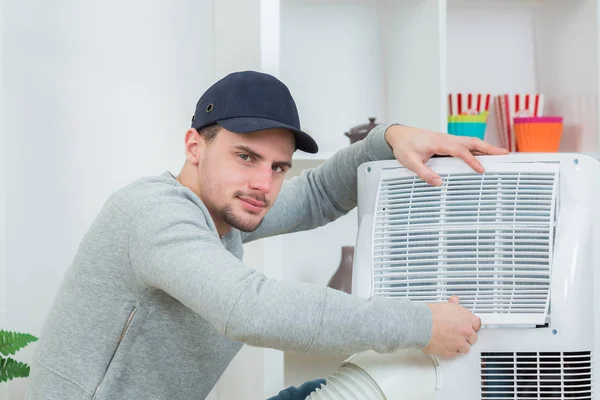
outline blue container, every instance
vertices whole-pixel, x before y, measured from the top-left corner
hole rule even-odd
[[[448,122],[448,133],[453,135],[460,136],[475,137],[483,140],[485,132],[486,126],[486,122]]]

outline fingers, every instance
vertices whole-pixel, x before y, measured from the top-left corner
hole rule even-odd
[[[464,161],[474,170],[478,172],[483,173],[485,170],[481,163],[477,159],[473,153],[492,155],[497,155],[508,154],[508,150],[494,146],[480,139],[456,136],[449,135],[451,136],[446,136],[446,140],[435,153],[440,154],[445,154],[460,158]]]
[[[456,157],[460,158],[464,161],[473,169],[478,172],[483,173],[485,170],[481,164],[468,148],[460,144],[456,143],[449,143],[446,148],[447,154]]]
[[[466,354],[469,352],[471,345],[467,342],[465,341],[458,349],[458,353],[465,354]]]
[[[459,347],[458,352],[461,353],[468,353],[471,347],[471,346],[475,345],[478,339],[478,336],[476,331],[472,330],[467,336],[466,341]]]
[[[467,341],[471,346],[475,344],[477,341],[478,337],[476,331],[473,330],[467,337]]]
[[[481,328],[481,319],[478,317],[474,315],[474,317],[472,321],[472,326],[473,328],[476,332],[480,330]]]
[[[397,157],[405,167],[412,171],[424,181],[433,186],[440,186],[442,183],[442,178],[424,163],[430,158],[424,154],[431,152],[441,155],[448,155],[462,159],[468,165],[477,172],[482,173],[486,171],[483,166],[477,159],[473,152],[494,155],[506,154],[508,150],[493,146],[479,139],[455,136],[451,135],[444,135],[443,138],[436,140],[426,152],[421,155],[422,151],[405,151],[403,155]]]
[[[480,139],[476,138],[470,138],[466,137],[456,136],[457,141],[463,146],[467,148],[473,152],[477,152],[483,154],[494,155],[498,155],[509,154],[508,150],[503,148],[494,146]]]
[[[440,177],[430,168],[424,164],[422,160],[415,154],[411,154],[407,159],[403,161],[404,166],[415,173],[423,180],[429,184],[435,186],[440,186],[442,182]]]
[[[459,300],[458,296],[454,295],[452,295],[449,300],[450,303],[456,304],[458,305],[459,304]]]

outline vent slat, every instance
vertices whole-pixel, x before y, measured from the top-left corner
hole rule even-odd
[[[528,296],[522,295],[516,296],[508,294],[492,294],[484,295],[486,294],[474,295],[464,295],[453,293],[460,297],[461,304],[465,302],[482,301],[497,301],[501,302],[506,301],[503,299],[519,300],[525,302],[531,300],[544,300],[545,302],[545,297],[538,295],[532,295]],[[410,297],[417,299],[418,298],[427,298],[432,297],[428,294],[424,295],[414,294]]]
[[[543,243],[538,240],[527,239],[525,240],[518,240],[518,244],[509,244],[511,248],[516,250],[527,249],[534,247],[537,249],[549,249],[548,245]],[[392,242],[388,242],[375,244],[374,247],[384,247],[387,251],[394,252],[398,250],[407,250],[406,246],[407,242],[399,242],[396,241]],[[473,247],[466,245],[461,245],[466,242],[465,239],[470,237],[464,234],[462,238],[452,239],[453,240],[445,239],[445,244],[452,243],[452,249],[458,251],[468,250]],[[477,243],[480,249],[487,249],[498,248],[498,238],[493,239],[478,239]],[[414,251],[430,250],[430,246],[415,245],[413,244],[410,249]],[[427,239],[434,239],[432,238],[424,238]],[[432,240],[428,240],[426,243]]]
[[[423,210],[434,210],[444,208],[451,210],[459,210],[463,209],[467,206],[477,206],[479,212],[486,212],[507,210],[509,212],[515,212],[522,209],[531,209],[535,206],[540,205],[549,205],[553,200],[552,187],[547,193],[533,193],[525,195],[518,192],[511,193],[494,191],[486,192],[475,191],[471,192],[462,192],[459,194],[450,194],[446,193],[413,195],[400,193],[392,196],[385,193],[380,192],[379,201],[376,207],[376,211],[387,212],[399,212],[402,208],[408,213],[417,212]],[[406,210],[407,205],[412,207]]]
[[[426,213],[406,215],[401,218],[376,218],[375,222],[379,229],[402,226],[412,231],[415,227],[420,228],[425,228],[433,224],[444,225],[448,228],[452,228],[462,226],[466,223],[473,224],[468,226],[477,233],[477,230],[485,232],[482,233],[492,233],[491,226],[485,224],[492,222],[498,225],[493,225],[496,232],[505,231],[514,231],[516,225],[517,228],[526,223],[532,225],[531,228],[541,228],[546,227],[549,215],[541,215],[523,214],[518,215],[472,214],[457,214],[447,213]],[[449,229],[440,230],[440,234],[446,233]],[[395,229],[394,232],[402,233],[401,230]]]
[[[494,198],[507,201],[510,199],[518,198],[528,200],[540,199],[545,200],[551,199],[551,195],[552,187],[545,190],[522,188],[518,190],[504,191],[498,191],[493,188],[489,190],[463,190],[451,192],[421,192],[416,194],[408,189],[405,193],[399,192],[386,192],[385,189],[381,192],[382,203],[391,203],[409,200],[413,201],[426,198],[431,203],[431,197],[440,197],[444,196],[459,200],[465,200],[472,201],[472,196],[476,195],[483,200],[487,200]]]
[[[563,398],[589,400],[593,399],[592,368],[592,357],[590,351],[580,352],[518,352],[514,353],[506,352],[486,352],[480,354],[481,376],[481,399],[517,399],[534,397],[539,399],[550,398]]]
[[[464,306],[477,313],[508,314],[532,313],[538,322],[547,312],[557,195],[558,165],[530,165],[526,167],[504,166],[506,171],[488,171],[484,174],[470,173],[439,173],[445,183],[440,187],[433,187],[412,176],[402,176],[391,170],[382,172],[375,210],[373,232],[373,269],[372,292],[376,296],[405,297],[421,302],[444,301],[451,294],[457,294]]]
[[[380,229],[385,232],[385,235],[381,234],[378,240],[393,240],[395,241],[408,238],[413,239],[423,237],[428,234],[435,233],[438,237],[443,236],[449,240],[464,237],[482,236],[486,238],[491,237],[514,237],[516,234],[516,228],[518,228],[518,232],[524,239],[536,234],[541,235],[547,234],[547,231],[542,230],[537,226],[494,225],[494,228],[484,224],[478,225],[478,224],[466,226],[454,224],[437,224],[414,227],[414,226],[398,228],[384,231],[377,223],[375,230]],[[394,237],[386,237],[390,233],[394,233]]]
[[[455,284],[451,286],[447,285],[446,287],[435,287],[430,285],[426,287],[415,287],[411,288],[411,293],[414,292],[417,294],[429,293],[433,296],[440,295],[444,295],[449,292],[456,293],[460,290],[471,289],[468,293],[474,294],[477,293],[477,288],[481,289],[498,288],[497,293],[512,291],[516,294],[520,294],[522,290],[530,289],[543,290],[545,291],[544,295],[547,295],[547,286],[536,285],[532,284],[524,284],[520,281],[515,283],[507,284],[498,284],[490,283],[480,284],[474,289],[471,284]],[[390,287],[379,281],[378,285],[379,285],[378,289],[383,290],[383,289],[405,294],[405,288],[398,286]]]
[[[473,221],[466,225],[459,223],[453,223],[449,222],[443,223],[419,223],[417,227],[410,226],[410,233],[416,232],[417,233],[427,230],[437,231],[441,234],[453,234],[462,230],[467,230],[476,234],[480,231],[485,234],[494,234],[492,229],[490,233],[490,225]],[[527,236],[531,232],[548,233],[549,231],[547,224],[532,225],[521,221],[513,221],[509,224],[499,223],[493,226],[496,231],[508,231],[517,236]],[[382,233],[384,237],[391,233],[399,234],[408,232],[409,227],[398,227],[399,224],[376,223],[375,233]],[[541,230],[540,228],[546,228],[546,231]]]
[[[590,361],[586,362],[581,362],[580,364],[576,364],[569,362],[570,367],[570,371],[574,371],[586,369],[590,368]],[[506,363],[493,361],[494,366],[493,370],[499,370],[503,367],[495,367],[505,365],[507,370],[514,368],[514,362]],[[555,363],[556,365],[551,364],[553,363],[547,363],[540,360],[545,366],[542,368],[545,370],[563,370],[559,363]],[[525,370],[530,369],[528,365],[536,363],[533,361],[519,362],[523,366],[519,367]],[[482,368],[483,371],[487,368]],[[576,376],[576,373],[572,374]]]
[[[514,263],[517,261],[519,266],[534,264],[547,264],[550,256],[541,254],[539,258],[528,258],[523,256],[534,255],[537,253],[515,253],[509,254],[509,252],[491,252],[485,257],[481,256],[461,257],[463,258],[453,257],[441,257],[445,253],[438,254],[424,253],[418,254],[421,258],[417,261],[409,258],[413,255],[392,257],[388,255],[384,256],[379,256],[379,258],[387,258],[387,261],[374,261],[375,270],[378,271],[377,265],[382,265],[389,269],[397,269],[397,266],[405,266],[409,269],[420,264],[459,265],[463,265],[463,268],[476,272],[481,268],[488,268],[495,264],[496,268],[501,262],[505,262],[509,265],[503,269],[513,268],[511,267],[518,264]],[[410,259],[407,260],[396,260],[401,257]],[[477,263],[477,267],[473,266]]]
[[[484,259],[478,259],[479,264],[476,269],[470,264],[465,264],[447,263],[444,265],[451,265],[453,270],[456,270],[476,274],[486,271],[501,271],[504,273],[508,273],[513,270],[517,271],[515,265],[510,263],[510,260],[492,259],[489,262]],[[435,264],[436,259],[432,259],[431,262],[421,262],[426,265],[410,265],[410,272],[418,273],[422,270],[427,271],[437,270],[437,266]],[[397,272],[398,268],[394,265],[388,266],[380,266],[374,269],[378,275],[387,272]],[[535,271],[539,270],[547,272],[543,265],[538,265],[530,264],[528,266],[528,270]],[[446,267],[442,272],[448,271],[452,269]],[[382,265],[388,265],[386,262],[377,262]],[[502,263],[499,261],[509,261],[506,263]]]
[[[376,282],[381,285],[382,281],[392,286],[392,287],[400,285],[409,285],[419,283],[443,283],[448,284],[451,282],[459,282],[464,283],[477,284],[482,281],[487,282],[501,279],[504,282],[511,282],[518,283],[516,282],[537,283],[549,283],[550,279],[548,278],[514,278],[510,276],[503,275],[502,278],[498,278],[496,279],[492,276],[486,278],[482,278],[475,276],[446,277],[446,276],[431,278],[424,278],[416,277],[412,279],[399,280],[395,279],[383,280],[386,278],[397,278],[393,276],[384,276],[382,280]]]
[[[425,282],[428,281],[446,281],[451,280],[480,282],[479,281],[493,279],[499,275],[499,271],[480,270],[476,272],[466,271],[454,271],[446,268],[442,273],[436,270],[432,271],[414,271],[387,273],[383,273],[377,274],[376,279],[383,280],[390,278],[412,278],[411,281]],[[529,282],[549,282],[549,276],[547,271],[535,271],[531,270],[525,271],[516,270],[509,273],[503,272],[503,280],[515,280],[519,277],[525,277],[533,279]],[[403,283],[409,279],[399,281],[399,283]]]

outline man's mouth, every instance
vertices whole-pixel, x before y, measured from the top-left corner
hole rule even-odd
[[[241,200],[243,207],[249,211],[256,213],[260,212],[264,209],[266,205],[265,202],[261,201],[248,197],[243,197],[239,196],[238,198]]]

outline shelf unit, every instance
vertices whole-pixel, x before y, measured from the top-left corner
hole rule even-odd
[[[598,119],[599,115],[598,95],[600,82],[598,29],[599,21],[599,0],[255,0],[254,4],[261,8],[258,25],[262,34],[254,49],[256,57],[229,65],[232,69],[256,66],[279,77],[287,84],[296,100],[304,129],[314,135],[321,149],[317,155],[296,154],[290,177],[299,174],[303,169],[315,167],[349,144],[343,133],[353,126],[367,122],[370,116],[383,123],[395,122],[445,132],[447,116],[447,94],[453,92],[526,93],[536,92],[545,94],[545,114],[562,115],[566,119],[561,151],[599,151]],[[353,245],[356,235],[357,219],[354,211],[336,221],[317,230],[272,238],[247,245],[246,262],[274,279],[293,279],[325,286],[339,263],[342,245]],[[343,358],[292,354],[265,349],[263,358],[256,353],[247,366],[261,365],[263,369],[263,384],[256,398],[268,398],[282,388],[332,373]]]

